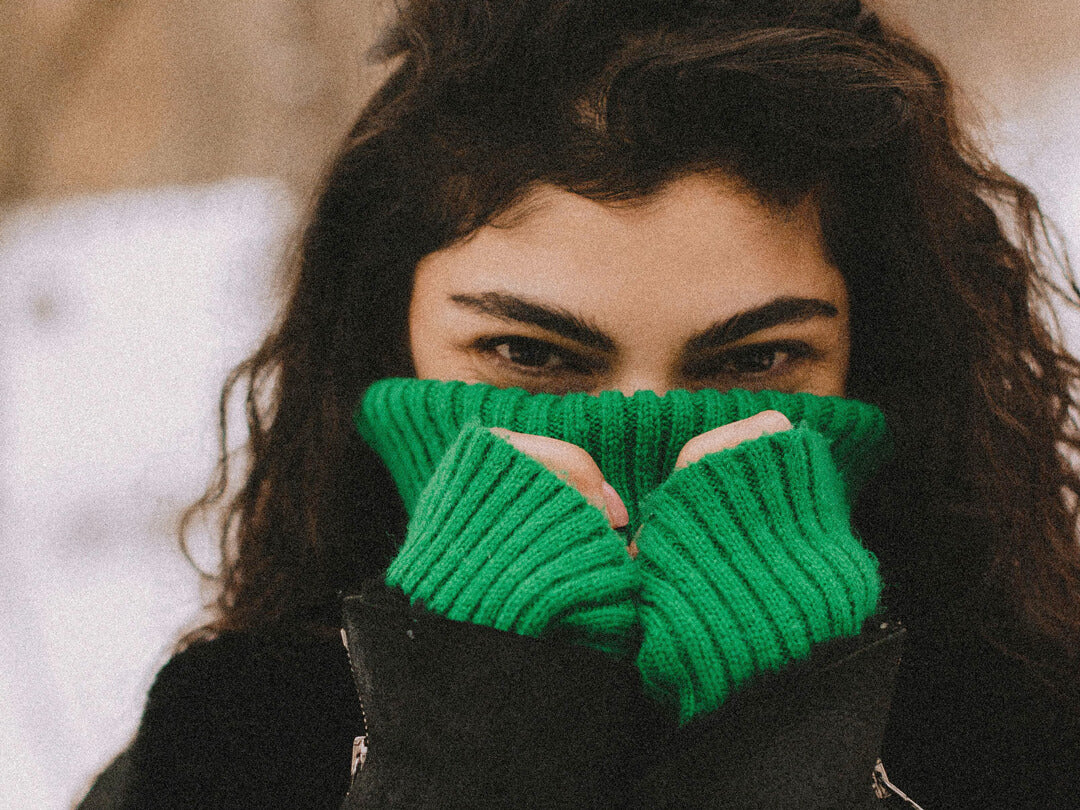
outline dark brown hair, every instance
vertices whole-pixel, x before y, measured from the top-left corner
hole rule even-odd
[[[185,518],[225,502],[219,599],[205,632],[273,627],[301,630],[337,624],[335,596],[384,571],[403,534],[403,513],[385,469],[356,437],[349,417],[366,385],[386,375],[411,375],[405,331],[413,270],[419,258],[468,235],[542,182],[599,200],[641,199],[687,172],[715,172],[737,180],[763,200],[783,207],[814,194],[829,250],[850,288],[853,327],[849,394],[883,407],[897,437],[898,455],[859,504],[857,526],[882,563],[887,605],[914,626],[928,625],[958,603],[996,604],[1066,661],[1077,659],[1080,622],[1080,565],[1075,537],[1080,480],[1063,456],[1080,448],[1073,417],[1078,366],[1047,328],[1051,298],[1078,299],[1065,259],[1055,261],[1037,203],[1029,191],[978,153],[958,125],[949,83],[932,57],[879,22],[855,0],[417,0],[405,4],[376,56],[397,66],[366,106],[325,178],[300,245],[291,297],[272,334],[229,378],[222,399],[222,454],[215,482]],[[229,497],[224,415],[232,390],[245,388],[250,439],[243,486]]]

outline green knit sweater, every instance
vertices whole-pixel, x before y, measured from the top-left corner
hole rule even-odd
[[[713,391],[555,396],[478,384],[390,378],[370,386],[355,414],[359,432],[388,465],[411,517],[406,540],[387,573],[387,582],[444,616],[531,636],[562,637],[622,656],[634,652],[647,691],[686,721],[717,706],[756,672],[775,670],[806,656],[815,643],[855,633],[876,608],[880,587],[875,560],[850,533],[849,503],[889,451],[883,415],[874,407],[850,400],[773,392]],[[601,512],[560,478],[486,429],[494,426],[563,439],[586,449],[627,506],[631,521],[626,537],[611,529]],[[796,428],[715,453],[673,474],[678,451],[695,435],[768,409],[781,410]],[[632,561],[626,551],[627,536],[636,536],[640,555]]]

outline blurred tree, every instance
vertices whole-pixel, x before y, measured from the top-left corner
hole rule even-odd
[[[41,0],[0,1],[0,207],[26,198],[51,198],[114,188],[209,181],[231,175],[262,175],[283,179],[302,199],[381,72],[365,64],[364,54],[394,3],[390,0]],[[1033,91],[1080,67],[1080,4],[1073,0],[870,0],[871,5],[943,56],[958,81],[1004,116],[1023,117]]]
[[[240,0],[224,3],[214,0],[19,0],[0,4],[0,206],[31,197],[51,198],[106,189],[208,181],[235,174],[279,177],[304,194],[379,75],[363,57],[380,22],[382,3],[342,0]]]

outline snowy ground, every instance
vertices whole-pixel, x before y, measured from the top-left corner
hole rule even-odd
[[[181,627],[192,621],[200,603],[197,577],[178,552],[173,525],[176,511],[199,491],[214,458],[214,413],[217,391],[226,369],[251,347],[271,315],[271,276],[294,219],[294,206],[281,187],[267,180],[236,180],[214,186],[121,193],[11,211],[0,224],[0,577],[0,808],[60,808],[70,805],[93,774],[132,736],[147,688]],[[1077,246],[1080,233],[1080,143],[1071,135],[1080,129],[1075,76],[1049,83],[1020,124],[991,126],[999,158],[1044,195],[1049,211]],[[1074,336],[1080,336],[1080,323],[1070,318]]]
[[[177,550],[174,515],[205,483],[215,452],[214,418],[217,390],[229,365],[243,356],[263,329],[270,312],[269,283],[294,212],[282,188],[266,181],[240,180],[214,186],[123,193],[13,211],[0,229],[0,300],[4,306],[0,339],[0,447],[3,458],[0,539],[0,746],[0,807],[21,808],[68,807],[89,777],[126,743],[135,728],[147,687],[180,628],[193,620],[200,603],[198,577]]]

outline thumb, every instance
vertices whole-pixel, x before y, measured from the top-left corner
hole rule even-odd
[[[681,450],[675,464],[675,469],[680,469],[694,463],[706,455],[735,447],[744,442],[759,438],[764,435],[786,431],[792,428],[791,422],[783,413],[773,410],[766,410],[747,418],[712,429],[689,440]]]
[[[544,436],[516,432],[493,426],[490,432],[506,441],[518,450],[534,459],[579,491],[592,505],[601,510],[613,528],[618,528],[629,523],[628,512],[621,498],[606,480],[593,458],[583,448],[568,442]]]

